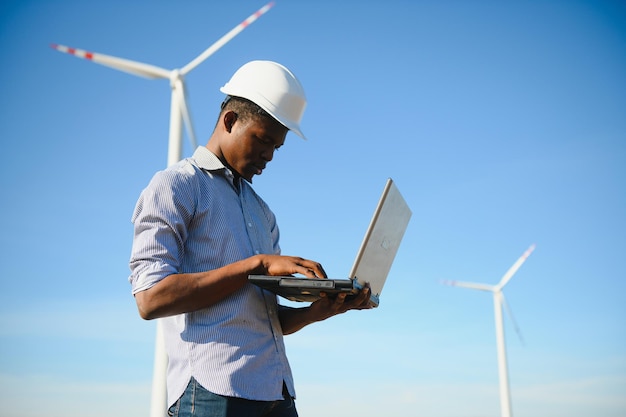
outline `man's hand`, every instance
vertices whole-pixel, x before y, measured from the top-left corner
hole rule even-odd
[[[326,293],[321,293],[321,298],[310,305],[311,312],[314,316],[319,317],[320,321],[338,314],[341,314],[350,310],[358,310],[371,309],[370,300],[371,290],[368,284],[354,296],[348,296],[344,293],[339,294],[333,298],[328,297]]]
[[[348,297],[344,294],[340,294],[334,298],[330,298],[324,293],[321,294],[322,298],[314,302],[309,307],[297,308],[284,306],[280,306],[279,315],[284,335],[291,334],[312,323],[321,321],[338,314],[351,310],[358,310],[371,309],[370,300],[371,291],[368,284],[358,294]]]
[[[264,269],[263,273],[269,275],[287,275],[300,274],[310,278],[327,278],[326,273],[320,263],[310,260],[298,257],[277,255],[260,255],[262,267]]]

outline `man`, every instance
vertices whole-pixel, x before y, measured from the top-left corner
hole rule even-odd
[[[318,262],[298,257],[280,255],[279,233],[274,214],[250,186],[253,176],[261,174],[273,157],[274,151],[284,144],[287,132],[291,130],[303,138],[300,122],[306,103],[304,92],[298,80],[286,67],[271,61],[252,61],[241,67],[221,90],[227,96],[222,105],[217,123],[206,147],[199,147],[192,157],[156,174],[138,200],[133,217],[135,234],[130,264],[132,289],[141,317],[145,319],[163,318],[163,328],[169,360],[167,385],[169,414],[176,416],[250,416],[297,417],[293,400],[295,393],[291,371],[285,353],[283,335],[295,332],[307,325],[353,309],[369,309],[369,288],[364,288],[355,298],[323,297],[305,308],[291,308],[279,305],[275,295],[248,283],[249,274],[287,275],[300,274],[310,278],[326,278],[326,273]]]

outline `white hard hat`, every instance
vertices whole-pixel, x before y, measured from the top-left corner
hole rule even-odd
[[[229,81],[219,90],[227,95],[245,98],[253,102],[267,112],[279,122],[302,138],[306,139],[300,129],[300,122],[306,106],[306,98],[302,86],[293,73],[283,66],[275,62],[258,60],[246,63],[235,72]]]

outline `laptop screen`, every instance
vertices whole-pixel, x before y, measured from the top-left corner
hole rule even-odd
[[[392,180],[388,179],[385,187],[364,238],[350,273],[350,278],[355,278],[361,286],[368,282],[370,285],[373,297],[379,297],[406,229],[412,213],[407,204]]]

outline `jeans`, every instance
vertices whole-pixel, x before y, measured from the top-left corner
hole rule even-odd
[[[192,378],[182,396],[169,408],[168,413],[169,417],[298,417],[294,401],[284,387],[283,391],[284,400],[275,401],[257,401],[231,397],[226,397],[215,394],[205,389],[193,378]]]

